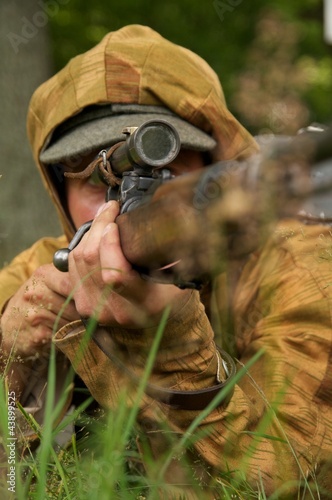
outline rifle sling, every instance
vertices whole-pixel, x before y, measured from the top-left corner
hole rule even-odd
[[[152,398],[175,409],[182,410],[199,411],[205,409],[222,390],[225,389],[225,395],[218,404],[226,407],[233,394],[234,386],[233,380],[236,373],[236,366],[234,361],[230,355],[217,346],[218,351],[221,356],[225,372],[227,376],[226,380],[210,387],[198,390],[189,391],[173,390],[151,384],[147,384],[145,388],[145,393]],[[105,355],[122,370],[123,370],[130,379],[138,386],[140,382],[140,378],[132,372],[120,358],[112,353],[112,341],[109,332],[102,327],[98,327],[93,334],[92,339]]]

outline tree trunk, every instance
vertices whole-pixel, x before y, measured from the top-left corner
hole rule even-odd
[[[49,17],[53,13],[45,10],[46,3],[36,0],[0,0],[0,52],[1,56],[0,75],[0,149],[1,153],[0,174],[0,267],[18,253],[30,245],[41,236],[61,234],[55,210],[43,186],[32,157],[26,134],[26,117],[29,101],[35,88],[50,76],[51,71],[48,29]]]

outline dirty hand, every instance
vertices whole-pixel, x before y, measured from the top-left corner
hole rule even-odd
[[[90,229],[84,236],[80,243],[69,255],[69,274],[77,311],[84,318],[94,316],[100,324],[111,326],[118,326],[126,328],[138,328],[157,325],[160,318],[166,306],[171,306],[171,314],[176,312],[188,299],[190,291],[180,289],[173,285],[158,284],[142,279],[123,255],[120,242],[118,227],[115,221],[119,211],[119,206],[117,202],[111,201],[102,206],[96,216]]]
[[[9,300],[1,318],[2,339],[1,350],[6,356],[13,354],[26,358],[33,356],[37,353],[49,349],[55,328],[59,328],[69,322],[80,318],[72,300],[64,307],[65,302],[70,294],[70,283],[68,275],[61,273],[50,263],[37,269],[33,274]]]

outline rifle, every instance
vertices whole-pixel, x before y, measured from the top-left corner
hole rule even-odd
[[[240,259],[257,249],[270,235],[278,220],[287,217],[311,218],[315,222],[331,222],[325,218],[316,218],[300,212],[303,201],[316,194],[330,189],[332,185],[332,166],[330,161],[332,156],[332,131],[328,129],[320,132],[304,132],[293,138],[277,138],[260,153],[245,161],[221,161],[194,172],[173,178],[167,166],[178,154],[180,143],[177,131],[165,121],[150,121],[137,128],[128,127],[124,131],[126,140],[100,152],[94,166],[109,187],[105,201],[116,199],[120,202],[121,212],[117,219],[123,253],[127,259],[142,275],[161,282],[173,283],[181,287],[199,288],[204,282],[222,271],[229,260]],[[91,220],[79,229],[67,249],[60,249],[54,256],[54,266],[63,271],[68,270],[68,254],[79,242],[91,225]]]

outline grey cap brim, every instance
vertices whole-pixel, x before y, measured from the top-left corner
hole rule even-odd
[[[206,133],[176,115],[166,108],[155,106],[114,104],[108,105],[93,106],[84,110],[57,128],[40,154],[40,161],[45,164],[54,164],[69,160],[78,159],[96,150],[109,147],[118,142],[123,141],[125,137],[122,131],[125,127],[138,127],[148,120],[165,120],[175,127],[179,134],[181,143],[181,147],[204,152],[212,150],[216,145],[216,141]]]

